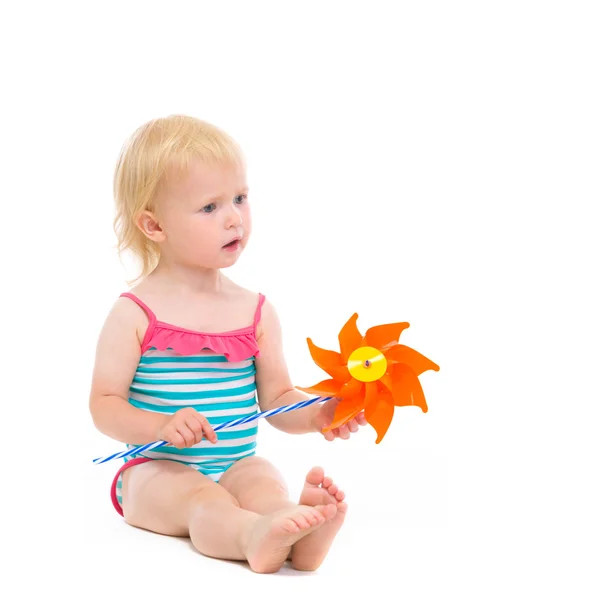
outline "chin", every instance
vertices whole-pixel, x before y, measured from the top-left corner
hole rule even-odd
[[[228,256],[222,257],[220,261],[219,262],[224,266],[230,266],[234,265],[238,261],[241,256],[243,250],[241,249],[236,252],[232,253]]]
[[[221,261],[223,263],[228,265],[235,264],[238,260],[240,258],[240,254],[237,254],[234,256],[227,257]]]

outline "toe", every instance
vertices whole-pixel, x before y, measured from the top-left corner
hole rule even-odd
[[[306,516],[311,525],[312,526],[316,525],[324,521],[324,517],[323,512],[319,508],[321,507],[310,507],[310,509],[305,512]]]
[[[337,504],[328,504],[326,505],[320,505],[315,507],[321,514],[324,520],[329,520],[333,518],[337,512]]]
[[[346,513],[348,508],[348,507],[347,503],[343,502],[341,502],[337,504],[337,512],[344,513]]]
[[[307,529],[311,527],[310,518],[306,515],[300,514],[302,515],[295,515],[293,518],[293,522],[295,523],[298,528],[298,530],[303,530]]]
[[[336,494],[339,490],[338,486],[336,484],[332,484],[332,485],[328,487],[328,492],[332,495],[336,495]]]
[[[321,485],[324,479],[324,471],[322,467],[316,467],[312,468],[309,472],[306,477],[306,481],[308,484],[316,486]]]
[[[284,523],[283,528],[289,533],[296,533],[301,530],[299,526],[296,521],[297,520],[289,519]]]
[[[313,526],[317,525],[325,521],[323,514],[320,512],[315,510],[311,512],[310,519],[311,526]]]
[[[315,525],[319,525],[324,523],[326,520],[326,516],[324,515],[320,512],[318,512],[316,516],[316,521]]]
[[[322,485],[324,488],[328,488],[332,485],[333,481],[331,477],[324,477],[322,480]]]

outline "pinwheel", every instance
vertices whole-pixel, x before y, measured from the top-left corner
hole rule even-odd
[[[428,409],[423,390],[418,377],[427,370],[439,371],[439,366],[412,348],[399,343],[400,334],[410,326],[406,322],[386,324],[370,327],[364,336],[358,331],[357,324],[358,315],[356,312],[346,323],[338,334],[340,352],[319,348],[307,337],[310,354],[317,365],[331,377],[309,387],[296,387],[307,393],[339,398],[332,421],[323,431],[327,431],[339,427],[364,411],[366,420],[377,432],[376,443],[380,443],[388,430],[394,415],[395,407],[416,406],[426,413]]]
[[[296,387],[302,391],[320,396],[290,405],[280,407],[223,423],[215,427],[215,431],[240,425],[251,421],[302,408],[313,404],[339,399],[332,421],[325,431],[340,427],[364,410],[366,420],[377,432],[376,443],[380,443],[387,431],[393,418],[395,407],[406,406],[418,406],[426,413],[428,409],[418,376],[427,370],[439,370],[439,366],[410,347],[398,343],[400,335],[410,325],[406,322],[387,324],[371,327],[364,336],[358,331],[356,323],[359,316],[355,313],[345,324],[339,334],[340,352],[322,349],[317,346],[307,337],[310,353],[315,363],[331,377],[311,387]],[[164,439],[92,460],[96,465],[120,458],[126,458],[147,450],[151,450],[168,444]]]

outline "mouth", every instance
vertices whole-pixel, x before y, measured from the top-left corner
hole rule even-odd
[[[241,240],[241,238],[240,237],[236,237],[231,241],[223,246],[223,249],[230,250],[236,250],[238,247]]]

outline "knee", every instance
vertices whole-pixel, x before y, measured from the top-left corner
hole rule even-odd
[[[288,492],[287,486],[282,475],[276,467],[269,461],[261,457],[253,456],[243,460],[243,469],[245,485],[255,487],[262,487],[266,486],[281,492]]]
[[[215,503],[222,504],[229,504],[239,508],[239,503],[235,497],[224,488],[217,484],[200,488],[192,491],[188,500],[189,505],[193,507],[198,506]]]
[[[270,462],[260,457],[252,456],[241,460],[230,468],[221,478],[220,485],[228,490],[239,502],[242,507],[250,510],[254,510],[248,507],[254,505],[252,499],[258,495],[276,498],[288,498],[289,492],[283,476]]]
[[[289,495],[289,491],[285,483],[282,481],[266,475],[262,476],[258,476],[251,481],[248,487],[255,490],[259,490],[260,492],[270,496],[282,497],[286,497]]]
[[[190,531],[199,523],[203,523],[208,519],[214,518],[214,515],[222,511],[227,512],[236,508],[240,508],[240,505],[236,498],[219,486],[215,485],[208,488],[199,489],[191,494],[188,500],[186,514],[186,520]]]

